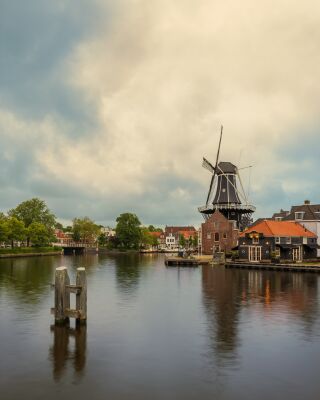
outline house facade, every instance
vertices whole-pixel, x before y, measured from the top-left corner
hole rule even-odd
[[[207,255],[211,255],[215,252],[230,252],[233,248],[237,246],[238,241],[239,231],[236,227],[234,221],[229,220],[217,209],[207,220],[206,222],[202,223],[201,230],[201,238],[202,254]]]
[[[308,230],[298,223],[289,221],[277,221],[265,220],[251,227],[239,235],[239,259],[244,261],[255,262],[270,260],[273,258],[284,261],[289,261],[300,262],[304,260],[311,260],[317,258],[317,236],[312,232]]]
[[[181,235],[183,236],[187,244],[191,236],[192,238],[197,236],[197,230],[192,226],[166,226],[165,229],[164,233],[165,243],[165,249],[168,250],[177,251],[179,248],[179,239]]]
[[[308,230],[314,233],[317,237],[317,243],[318,247],[317,252],[317,257],[320,257],[320,204],[311,204],[309,200],[305,200],[304,204],[292,207],[290,212],[285,216],[283,217],[282,221],[295,221],[299,223]]]

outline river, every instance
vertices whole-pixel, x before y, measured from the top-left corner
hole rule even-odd
[[[83,256],[61,256],[0,260],[0,400],[23,399],[80,399],[180,400],[287,399],[320,399],[320,381],[319,377],[320,347],[319,276],[310,274],[281,272],[234,270],[208,266],[197,268],[165,267],[162,255],[87,255]],[[50,309],[53,305],[54,292],[49,284],[54,281],[55,267],[66,265],[73,283],[77,267],[86,267],[88,283],[88,326],[75,331],[73,321],[70,329],[54,327]]]

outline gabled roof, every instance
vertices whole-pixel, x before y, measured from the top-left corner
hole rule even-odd
[[[304,205],[294,206],[292,207],[290,213],[283,220],[287,221],[294,220],[295,220],[295,212],[304,212],[304,215],[303,220],[309,221],[316,220],[320,220],[320,205],[318,204],[302,204]]]
[[[249,228],[242,233],[239,237],[244,237],[247,233],[254,232],[262,233],[266,237],[309,237],[316,238],[317,236],[313,233],[305,228],[300,224],[295,222],[283,221],[278,221],[264,220],[256,225]]]

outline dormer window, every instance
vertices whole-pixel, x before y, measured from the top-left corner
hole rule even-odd
[[[280,237],[275,237],[275,242],[276,244],[280,244]]]
[[[286,244],[291,244],[291,237],[286,237]]]
[[[283,217],[278,217],[280,216],[274,218],[276,219],[274,220],[278,221],[282,221]]]
[[[303,220],[304,216],[304,212],[295,212],[295,220]]]
[[[260,236],[256,235],[252,237],[252,244],[259,244],[259,237]]]

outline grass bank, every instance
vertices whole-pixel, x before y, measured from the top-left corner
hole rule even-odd
[[[32,247],[20,248],[16,247],[18,248],[1,248],[0,251],[0,258],[5,258],[31,256],[53,255],[61,253],[61,249],[58,247]]]

